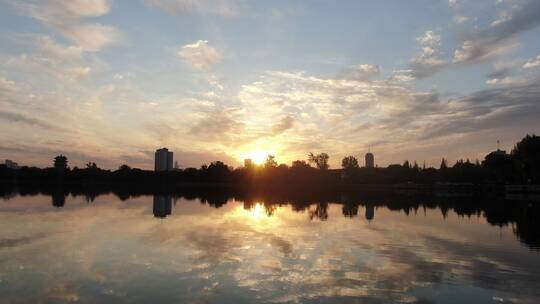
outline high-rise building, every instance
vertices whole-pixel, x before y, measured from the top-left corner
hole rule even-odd
[[[11,160],[5,160],[5,164],[6,168],[15,169],[19,169],[19,165],[15,162]]]
[[[371,152],[367,152],[365,156],[365,167],[368,168],[374,168],[375,164],[374,160],[374,156]]]
[[[173,168],[173,152],[169,152],[167,148],[162,148],[155,151],[155,170],[156,172],[161,171],[171,171]]]

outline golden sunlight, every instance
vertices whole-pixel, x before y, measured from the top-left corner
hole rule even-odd
[[[260,203],[256,203],[254,207],[249,210],[249,216],[254,219],[258,219],[262,218],[266,216],[264,206]]]
[[[248,153],[248,158],[250,158],[254,163],[258,165],[262,165],[265,161],[270,153],[260,150],[256,150]]]

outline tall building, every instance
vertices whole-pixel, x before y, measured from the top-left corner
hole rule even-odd
[[[365,167],[368,168],[373,168],[375,167],[374,156],[371,152],[367,152],[365,156]]]
[[[5,164],[6,168],[15,169],[19,169],[19,165],[15,162],[11,160],[5,160]]]
[[[169,152],[167,148],[162,148],[155,151],[155,170],[156,172],[161,171],[171,171],[173,168],[173,152]]]
[[[244,160],[244,167],[247,168],[253,168],[254,166],[252,159],[248,158]]]

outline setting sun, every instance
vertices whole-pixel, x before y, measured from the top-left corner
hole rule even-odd
[[[255,150],[257,151],[253,151],[248,154],[248,158],[250,158],[254,163],[258,165],[262,165],[263,164],[270,153],[260,150]]]

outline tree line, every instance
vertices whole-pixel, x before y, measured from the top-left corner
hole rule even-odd
[[[24,167],[12,169],[0,164],[0,181],[46,183],[78,183],[83,184],[102,183],[119,184],[123,183],[164,185],[169,184],[232,184],[247,187],[295,187],[308,189],[320,185],[336,185],[416,183],[420,184],[447,183],[463,183],[536,184],[540,183],[540,137],[535,135],[526,135],[508,154],[499,150],[490,153],[481,161],[460,160],[451,166],[444,157],[438,169],[421,167],[415,162],[406,161],[402,164],[393,164],[383,168],[370,168],[360,167],[357,159],[353,156],[348,156],[342,159],[342,169],[331,170],[328,164],[330,156],[325,153],[309,153],[306,160],[296,160],[289,165],[277,163],[274,156],[268,156],[264,165],[258,166],[252,164],[245,167],[233,168],[221,161],[216,161],[198,168],[177,169],[172,171],[160,172],[139,169],[124,165],[115,170],[106,170],[101,168],[94,162],[87,163],[84,168],[69,167],[68,158],[63,155],[56,156],[53,161],[53,166],[48,168]]]

